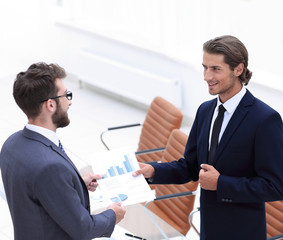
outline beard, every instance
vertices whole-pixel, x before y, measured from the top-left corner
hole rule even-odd
[[[62,128],[68,126],[70,122],[70,120],[69,120],[67,112],[64,112],[63,109],[62,109],[60,104],[57,104],[57,108],[55,112],[52,116],[52,120],[54,125],[58,128]]]

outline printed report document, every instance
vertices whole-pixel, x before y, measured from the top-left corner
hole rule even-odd
[[[90,192],[90,196],[91,212],[106,208],[113,202],[122,202],[123,206],[149,201],[155,198],[154,190],[153,192],[142,174],[136,177],[131,176],[133,172],[139,169],[139,165],[134,152],[127,153],[123,150],[111,150],[98,155],[92,155],[89,160],[91,163],[94,174],[103,174],[103,178],[98,181],[98,187],[94,192]]]

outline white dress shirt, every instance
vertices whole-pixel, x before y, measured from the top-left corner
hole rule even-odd
[[[220,140],[231,118],[238,105],[245,94],[246,92],[246,88],[244,87],[242,87],[241,91],[231,98],[224,103],[223,105],[226,110],[224,114],[224,116],[219,136],[218,142],[220,142]],[[222,104],[218,96],[217,103],[213,116],[211,123],[210,129],[209,142],[209,147],[210,149],[212,131],[214,122],[218,114],[218,106]]]
[[[41,127],[36,125],[30,124],[28,124],[27,123],[26,128],[30,130],[38,133],[49,139],[51,141],[56,145],[59,147],[59,139],[55,132],[46,128]]]

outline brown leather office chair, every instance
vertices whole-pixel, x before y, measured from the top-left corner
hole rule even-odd
[[[151,204],[147,204],[149,209],[160,217],[181,233],[185,235],[191,227],[188,221],[188,217],[190,213],[193,209],[195,200],[195,191],[197,190],[198,182],[190,182],[185,184],[177,185],[172,184],[166,185],[156,185],[156,194],[157,198]],[[183,156],[188,136],[179,129],[174,129],[170,136],[165,150],[161,159],[161,162],[170,162],[174,160],[177,160]],[[173,194],[179,194],[186,192],[190,196],[184,196],[180,197]],[[162,200],[164,195],[169,195],[169,199]],[[158,200],[160,197],[162,201]]]
[[[159,151],[164,149],[167,143],[169,137],[173,129],[179,129],[181,125],[183,117],[182,111],[168,101],[161,97],[155,97],[152,102],[147,112],[145,120],[143,124],[138,123],[134,124],[127,125],[108,128],[108,129],[102,132],[100,137],[102,142],[109,151],[109,148],[102,138],[105,132],[126,128],[133,127],[142,126],[141,133],[139,141],[138,148],[139,153],[137,155],[138,161],[142,162],[155,161],[159,161],[163,153]],[[139,155],[141,151],[152,149],[157,149],[158,147],[159,153],[157,150],[155,153],[149,154]]]
[[[266,213],[267,231],[267,235],[268,239],[283,239],[283,229],[283,201],[276,201],[272,202],[267,202],[266,205]],[[276,237],[281,234],[281,238]]]

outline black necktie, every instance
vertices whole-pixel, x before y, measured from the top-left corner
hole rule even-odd
[[[208,163],[211,164],[213,160],[215,153],[216,150],[218,146],[219,132],[220,134],[221,127],[223,120],[224,112],[227,110],[222,106],[224,105],[219,105],[219,110],[217,118],[215,120],[213,127],[211,141],[210,150],[209,152]]]

